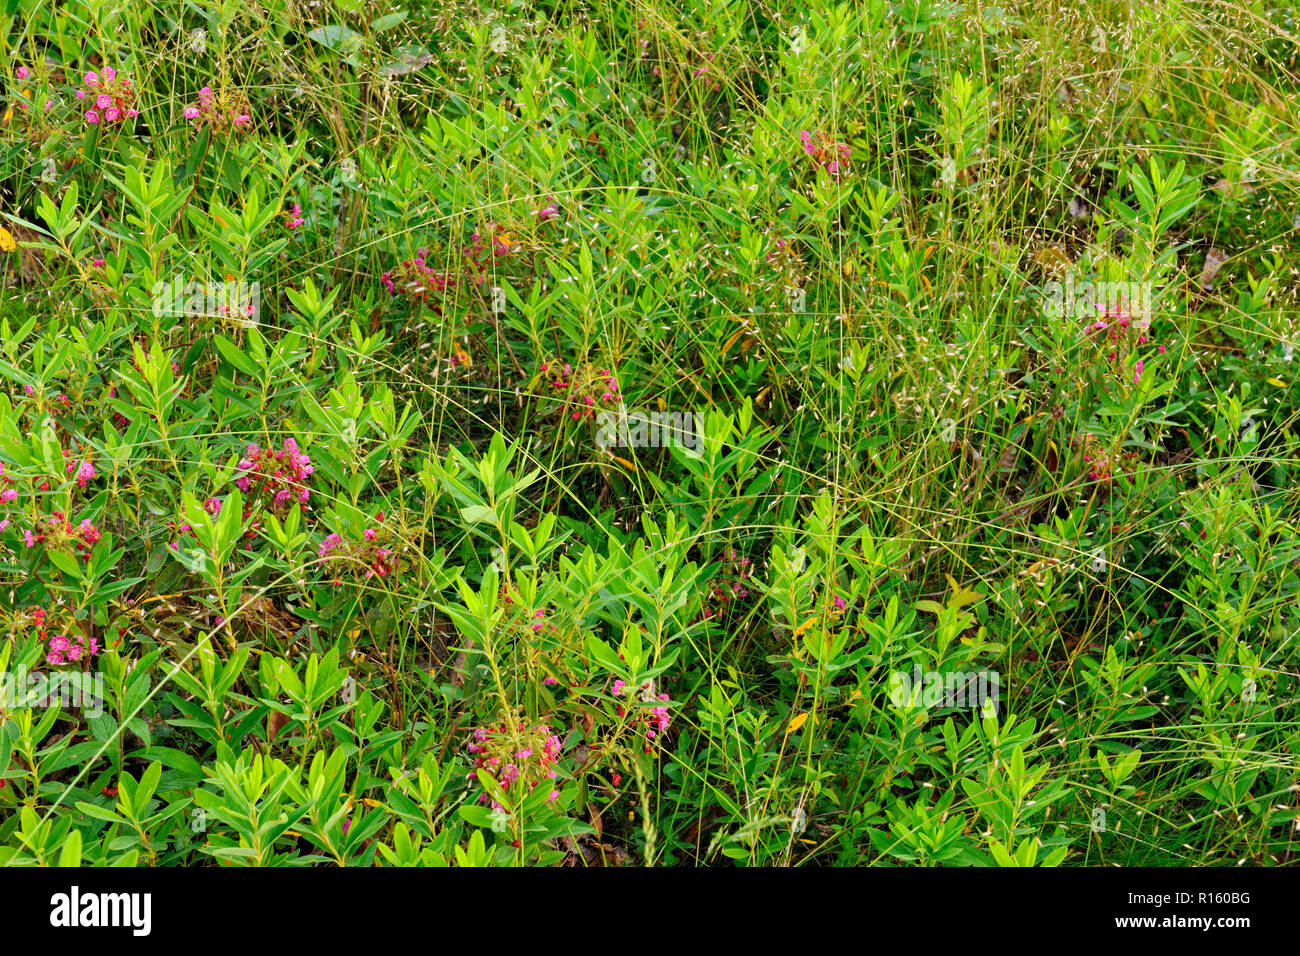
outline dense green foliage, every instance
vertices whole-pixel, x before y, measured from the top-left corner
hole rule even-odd
[[[494,865],[1285,864],[1296,841],[1300,562],[1296,455],[1300,82],[1294,13],[1270,1],[983,5],[905,0],[786,4],[751,0],[379,5],[362,0],[111,3],[3,0],[5,118],[0,129],[0,654],[0,860],[7,864]],[[669,415],[680,431],[651,434],[637,413]]]

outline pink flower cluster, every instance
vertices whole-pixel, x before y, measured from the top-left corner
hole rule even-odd
[[[205,86],[199,91],[197,104],[186,107],[183,112],[184,117],[199,126],[208,125],[215,132],[222,132],[232,130],[237,133],[251,132],[252,121],[247,100],[243,93],[238,91],[224,91],[215,94],[210,86]]]
[[[720,569],[711,581],[703,603],[703,619],[711,619],[724,616],[734,600],[742,600],[750,596],[749,586],[751,582],[751,559],[743,556],[738,557],[734,549],[728,549],[723,559],[718,562]]]
[[[1089,433],[1082,436],[1075,436],[1070,443],[1081,447],[1082,461],[1089,466],[1088,478],[1098,483],[1100,489],[1104,491],[1108,490],[1117,477],[1123,479],[1130,484],[1134,481],[1138,459],[1137,453],[1132,451],[1113,453],[1093,434]]]
[[[305,484],[315,470],[310,458],[300,452],[296,440],[291,437],[285,439],[282,450],[260,448],[255,444],[247,445],[244,458],[237,465],[242,473],[235,483],[240,490],[270,503],[274,511],[286,513],[293,500],[307,506],[310,494]]]
[[[475,285],[481,285],[487,278],[490,267],[496,260],[510,256],[514,253],[515,242],[498,224],[490,223],[484,227],[484,232],[476,231],[471,235],[471,243],[462,250],[472,271],[470,279]]]
[[[318,552],[319,558],[329,558],[329,564],[336,572],[334,580],[339,583],[338,571],[347,569],[364,580],[374,578],[386,578],[397,571],[396,552],[389,544],[387,531],[381,527],[365,527],[360,541],[350,541],[336,532],[332,532],[323,539]],[[383,522],[383,512],[378,515],[378,521]]]
[[[291,208],[290,215],[284,220],[286,228],[291,229],[295,229],[301,227],[305,222],[301,215],[301,207],[299,203],[294,203]]]
[[[670,695],[663,693],[656,694],[653,681],[647,680],[640,686],[640,696],[643,703],[648,703],[653,706],[640,708],[634,716],[633,726],[638,728],[644,742],[644,753],[650,753],[653,745],[670,727],[671,719],[669,708],[665,705],[671,703]],[[615,679],[611,689],[612,696],[623,697],[627,694],[627,683],[620,679]],[[616,710],[619,717],[625,716],[626,709],[621,706]]]
[[[30,624],[40,642],[47,643],[46,662],[53,666],[76,663],[100,653],[102,649],[97,638],[86,638],[77,634],[57,633],[51,636],[49,632],[47,612],[41,608],[29,608]]]
[[[78,635],[57,634],[49,638],[46,662],[51,665],[61,665],[67,663],[77,663],[84,658],[88,659],[101,651],[98,640],[93,637],[86,639]]]
[[[1098,305],[1101,314],[1098,319],[1089,323],[1085,329],[1085,334],[1094,336],[1093,342],[1101,349],[1107,349],[1106,356],[1112,367],[1122,378],[1126,373],[1118,370],[1126,368],[1125,361],[1128,354],[1135,349],[1149,344],[1148,323],[1139,323],[1122,307],[1108,309],[1104,306]],[[1145,368],[1145,360],[1137,359],[1134,366],[1133,383],[1138,385]],[[1167,348],[1163,343],[1157,346],[1157,354],[1164,354]]]
[[[577,367],[554,360],[542,364],[539,369],[542,376],[549,384],[551,389],[563,397],[563,408],[571,420],[577,421],[585,417],[594,419],[597,408],[616,408],[622,399],[614,370],[584,364]]]
[[[508,714],[494,726],[476,728],[467,749],[475,758],[475,770],[486,770],[508,795],[521,799],[543,784],[550,788],[549,799],[553,801],[560,795],[554,783],[558,776],[557,766],[562,744],[558,736],[544,723],[532,726],[514,714]],[[489,803],[490,797],[484,792],[479,798],[479,803]],[[492,810],[505,810],[497,801],[491,800]],[[470,773],[470,779],[476,779],[476,773]]]
[[[394,270],[382,274],[381,281],[391,295],[404,295],[415,301],[428,304],[431,296],[437,296],[454,284],[454,277],[449,273],[440,272],[427,264],[428,248],[420,247],[413,259],[403,260]]]
[[[44,542],[50,547],[58,549],[71,544],[74,551],[84,558],[88,557],[94,546],[103,536],[95,524],[89,519],[83,519],[76,527],[70,522],[62,511],[55,511],[48,519],[45,526],[38,525],[36,530],[30,529],[24,530],[24,544],[29,548]]]
[[[833,179],[838,179],[843,171],[847,170],[852,151],[846,144],[835,142],[820,131],[801,130],[799,136],[804,151],[812,160],[814,164],[825,169]]]
[[[69,477],[74,477],[77,483],[80,488],[85,488],[88,482],[96,477],[96,473],[94,467],[89,461],[83,459],[79,462],[69,461],[65,468],[65,474]]]
[[[18,491],[11,487],[4,487],[0,492],[0,503],[8,504],[14,502],[18,497]],[[7,486],[13,485],[16,481],[11,476],[4,474],[5,470],[4,464],[0,461],[0,481]],[[0,519],[0,531],[7,529],[11,523],[9,518]]]
[[[85,74],[85,88],[75,90],[77,99],[90,102],[82,117],[88,125],[111,124],[123,122],[138,115],[138,110],[134,109],[135,96],[130,81],[120,75],[111,67],[104,67],[100,73],[90,72]]]

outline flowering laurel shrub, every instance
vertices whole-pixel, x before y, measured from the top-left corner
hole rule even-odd
[[[291,230],[299,228],[305,223],[305,219],[301,215],[301,205],[297,202],[293,203],[289,212],[284,221],[285,227]]]
[[[391,534],[381,524],[378,528],[369,526],[364,529],[360,540],[348,540],[335,531],[326,536],[319,547],[318,555],[333,572],[333,581],[338,584],[344,571],[362,579],[385,578],[397,571],[396,550],[392,545]],[[382,524],[384,517],[382,511],[377,517]]]
[[[43,608],[36,607],[27,609],[28,627],[36,636],[38,641],[45,644],[45,662],[52,666],[86,663],[103,649],[97,637],[88,638],[76,633],[63,633],[61,627],[57,633],[51,634],[49,616]]]
[[[545,723],[530,726],[514,712],[507,711],[496,725],[476,728],[466,750],[475,757],[474,770],[484,770],[494,778],[506,795],[518,801],[542,784],[550,790],[548,800],[553,801],[560,795],[554,784],[558,776],[557,763],[562,747],[561,741]],[[489,803],[494,811],[506,808],[483,792],[478,799],[480,803]],[[473,780],[476,775],[472,772],[469,776]]]
[[[428,248],[420,247],[413,259],[404,260],[390,271],[382,273],[381,282],[390,294],[403,296],[422,304],[430,304],[430,296],[439,296],[455,283],[454,277],[449,273],[440,272],[427,264]],[[441,308],[434,302],[434,309]]]
[[[91,125],[121,123],[138,115],[138,110],[134,107],[135,95],[130,80],[121,76],[111,67],[104,67],[100,73],[90,72],[85,74],[85,88],[76,90],[76,99],[84,101],[87,108],[82,116],[86,124]]]
[[[31,142],[35,145],[46,139],[54,132],[55,128],[48,117],[55,104],[54,99],[45,96],[41,110],[32,110],[31,104],[39,100],[43,85],[38,85],[29,68],[23,64],[14,69],[14,79],[10,85],[11,91],[15,94],[12,105],[5,110],[0,125],[7,125],[15,116],[15,111]],[[47,160],[52,166],[57,166],[56,162],[52,158]]]
[[[49,638],[46,662],[51,665],[73,664],[88,660],[100,651],[98,640],[94,637],[86,639],[79,635],[57,634]]]
[[[65,467],[65,473],[69,478],[74,478],[79,488],[85,488],[88,482],[94,478],[96,474],[94,467],[89,461],[82,459],[78,461],[69,461]]]
[[[1097,483],[1104,490],[1108,490],[1115,481],[1121,478],[1131,484],[1134,480],[1141,459],[1135,451],[1125,451],[1115,452],[1108,448],[1093,434],[1089,434],[1073,437],[1070,442],[1081,449],[1082,462],[1088,467],[1087,478]]]
[[[89,519],[84,519],[75,527],[62,511],[55,510],[48,518],[45,523],[24,531],[25,545],[30,548],[41,542],[51,549],[62,551],[70,550],[84,559],[88,558],[94,546],[102,536],[97,526]]]
[[[863,4],[813,4],[793,18],[620,17],[620,31],[592,31],[581,9],[534,24],[527,5],[496,4],[465,29],[429,3],[374,21],[322,4],[303,22],[277,5],[231,4],[217,20],[184,3],[155,23],[147,5],[24,3],[10,23],[0,105],[0,325],[0,678],[56,670],[38,714],[0,702],[0,867],[55,865],[984,865],[1004,863],[1294,860],[1293,754],[1300,737],[1291,677],[1299,666],[1296,415],[1293,176],[1299,115],[1284,43],[1232,18],[1243,44],[1162,71],[1186,44],[1156,22],[1123,57],[1070,48],[1091,82],[1070,84],[1023,57],[984,57],[986,33],[924,16],[897,69],[854,68],[894,27]],[[929,679],[1000,675],[1004,708],[896,694],[893,677],[919,665]],[[1151,150],[1144,111],[1096,108],[1134,72],[1176,137]],[[1056,275],[1094,280],[1082,311],[1033,286]],[[998,42],[1021,47],[1040,33],[1018,19]],[[1037,89],[1035,136],[1021,136],[1024,95]],[[622,383],[660,414],[628,413]]]
[[[1102,314],[1086,327],[1085,333],[1092,337],[1093,343],[1119,377],[1124,378],[1127,374],[1127,358],[1139,348],[1149,344],[1149,322],[1135,320],[1123,306],[1108,309],[1099,305]],[[1145,360],[1138,358],[1135,363],[1132,381],[1135,385],[1139,383],[1145,367]],[[1159,344],[1156,351],[1163,355],[1166,351],[1165,344]]]
[[[491,266],[499,260],[512,256],[516,250],[516,242],[498,223],[489,223],[482,230],[472,233],[469,245],[463,248],[463,253],[469,263],[470,279],[475,285],[480,285],[487,279]]]
[[[710,583],[707,594],[701,606],[702,618],[706,620],[725,616],[733,601],[744,600],[750,596],[751,578],[751,558],[737,555],[734,549],[728,549],[724,557],[718,561],[719,570]]]
[[[654,746],[671,727],[671,719],[668,706],[672,700],[667,693],[656,693],[653,680],[647,680],[640,686],[640,698],[643,704],[649,704],[633,710],[631,716],[631,728],[634,734],[642,739],[642,751],[647,754],[652,752]],[[621,679],[616,679],[611,688],[612,695],[623,699],[627,694],[627,684]],[[627,708],[619,706],[616,712],[619,717],[627,716]]]
[[[207,125],[215,134],[231,131],[237,134],[249,133],[252,128],[251,112],[247,98],[242,91],[224,89],[215,94],[210,86],[205,86],[199,91],[197,104],[186,107],[183,112],[184,117],[194,123],[196,127]]]
[[[561,399],[561,409],[564,415],[574,421],[584,418],[594,418],[597,410],[617,408],[622,398],[614,371],[607,368],[598,368],[589,364],[582,364],[576,367],[556,359],[542,364],[539,369],[539,377],[546,382],[551,392]]]
[[[247,445],[244,458],[237,465],[242,473],[235,483],[240,490],[249,496],[249,500],[269,508],[278,514],[285,514],[293,502],[298,502],[305,508],[311,495],[306,483],[314,471],[310,458],[300,452],[296,440],[291,437],[285,439],[282,450],[264,449],[255,444]]]
[[[825,169],[833,178],[838,179],[843,171],[847,170],[852,151],[846,144],[836,142],[820,131],[803,130],[798,134],[805,154],[809,156],[815,165]]]

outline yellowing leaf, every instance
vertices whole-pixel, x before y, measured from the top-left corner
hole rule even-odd
[[[797,627],[794,636],[797,638],[801,636],[810,627],[818,620],[818,616],[814,615]]]
[[[948,606],[958,608],[978,602],[985,594],[958,585],[952,575],[944,574],[953,592],[953,596],[949,599]]]
[[[807,721],[810,714],[806,712],[797,715],[790,720],[785,732],[786,737],[787,736],[800,730]],[[812,717],[814,726],[818,721],[817,717]]]
[[[1265,381],[1277,387],[1285,387],[1285,382],[1277,378],[1270,378]]]
[[[720,352],[720,356],[724,356],[740,337],[744,334],[745,330],[743,328],[736,331],[723,345]]]

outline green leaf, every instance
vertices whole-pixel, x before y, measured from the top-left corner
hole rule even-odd
[[[377,33],[385,32],[399,25],[406,19],[408,15],[406,11],[399,11],[375,19],[371,24],[371,30]]]

